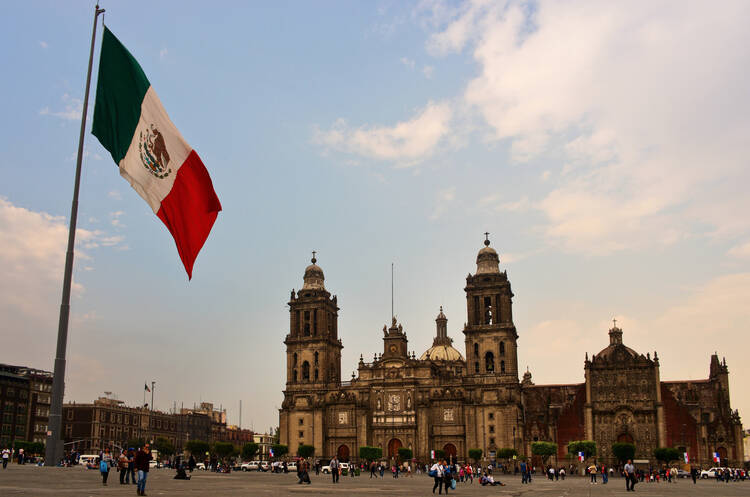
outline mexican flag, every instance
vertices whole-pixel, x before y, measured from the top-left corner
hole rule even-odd
[[[174,239],[181,259],[190,279],[195,260],[209,234],[218,214],[222,209],[208,173],[199,156],[184,139],[172,122],[139,64],[107,27],[105,27],[101,52],[92,132],[109,152],[119,168],[121,174],[147,203],[168,228]]]

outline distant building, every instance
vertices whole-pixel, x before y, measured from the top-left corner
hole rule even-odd
[[[219,441],[230,442],[240,448],[247,443],[252,443],[254,434],[252,430],[246,429],[242,429],[235,425],[227,425],[224,434],[224,438]]]
[[[258,461],[264,461],[269,460],[269,451],[271,447],[275,442],[275,438],[273,434],[261,434],[255,433],[253,436],[253,442],[259,445],[258,452],[254,459]]]
[[[0,433],[0,445],[11,445],[16,441],[45,442],[48,426],[50,404],[53,376],[51,372],[20,366],[0,364],[0,413],[2,413]]]
[[[117,449],[126,448],[128,441],[140,439],[150,442],[160,437],[168,439],[178,452],[182,451],[187,441],[195,439],[211,442],[212,420],[207,414],[190,412],[177,414],[152,411],[144,407],[126,407],[122,401],[105,397],[101,397],[90,404],[66,403],[63,407],[63,433],[66,451],[74,447],[79,453],[96,452],[106,447]]]
[[[209,438],[210,440],[217,441],[225,440],[227,436],[226,431],[227,427],[226,422],[227,420],[226,409],[221,408],[215,409],[213,403],[205,402],[201,402],[198,407],[188,408],[182,408],[180,412],[183,414],[200,414],[208,416],[211,422],[211,434]]]
[[[464,287],[467,308],[462,330],[465,356],[453,347],[442,308],[436,319],[436,335],[432,345],[421,357],[409,351],[406,331],[393,316],[390,326],[383,326],[383,350],[366,363],[362,354],[350,381],[342,381],[341,351],[343,344],[338,332],[338,300],[325,289],[323,272],[314,259],[305,270],[303,288],[291,292],[289,304],[289,331],[285,338],[287,365],[284,399],[279,414],[280,440],[294,456],[302,443],[314,445],[316,458],[356,459],[361,446],[381,447],[384,457],[395,460],[401,447],[410,448],[418,460],[429,461],[431,450],[442,450],[449,457],[467,461],[469,449],[480,448],[488,461],[502,448],[516,449],[520,455],[532,456],[531,444],[537,440],[558,443],[558,456],[551,458],[554,465],[572,461],[566,445],[573,440],[595,440],[598,460],[609,465],[618,463],[610,450],[614,442],[634,442],[637,458],[655,462],[653,448],[677,447],[696,465],[713,466],[713,453],[718,453],[723,465],[738,466],[744,458],[741,420],[730,404],[728,366],[715,354],[711,356],[707,379],[682,381],[662,381],[658,356],[639,353],[623,344],[623,331],[615,325],[609,331],[609,345],[589,359],[588,353],[583,362],[584,382],[564,385],[535,385],[528,370],[519,382],[517,347],[519,335],[513,321],[511,284],[506,271],[499,270],[499,256],[487,240],[476,256],[476,272],[467,276]],[[540,457],[534,457],[534,465],[542,464]],[[569,363],[569,358],[561,358],[561,365]]]

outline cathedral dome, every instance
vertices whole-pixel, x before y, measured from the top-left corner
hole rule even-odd
[[[312,264],[306,267],[304,275],[304,281],[303,290],[321,289],[324,290],[324,275],[323,271],[316,263],[315,252],[313,252],[313,257],[311,260]]]
[[[455,361],[462,361],[464,360],[460,352],[450,345],[434,345],[423,353],[419,360],[428,360]]]
[[[478,253],[476,261],[477,267],[477,274],[499,274],[499,257],[495,249],[490,247],[490,242],[487,238],[484,242],[485,246]]]

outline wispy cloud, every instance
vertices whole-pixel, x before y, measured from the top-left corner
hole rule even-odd
[[[434,71],[434,67],[427,65],[425,65],[422,70],[422,71],[424,75],[427,79],[431,79],[433,75]]]
[[[124,215],[124,211],[116,211],[110,213],[110,222],[113,227],[120,228],[124,228],[125,226],[122,222],[120,218]]]
[[[418,111],[416,115],[409,120],[400,122],[392,126],[363,126],[353,129],[344,119],[340,119],[328,130],[314,129],[313,142],[331,149],[380,160],[395,161],[403,165],[410,165],[425,159],[431,155],[444,137],[449,133],[452,111],[448,102],[429,102],[426,107]]]
[[[52,111],[49,106],[43,108],[39,111],[39,115],[54,117],[68,121],[80,121],[82,113],[82,100],[77,98],[72,97],[67,93],[62,96],[63,109],[61,110]]]
[[[413,70],[415,67],[415,61],[406,57],[400,57],[400,62],[405,66]]]
[[[108,197],[117,200],[121,200],[122,198],[121,192],[117,190],[113,190],[108,192]]]

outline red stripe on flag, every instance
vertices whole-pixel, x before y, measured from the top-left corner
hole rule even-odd
[[[162,200],[160,208],[157,214],[167,227],[174,238],[179,254],[188,275],[191,280],[193,265],[195,260],[210,232],[219,212],[223,209],[214,190],[209,174],[197,153],[193,149],[179,170],[170,193]]]

